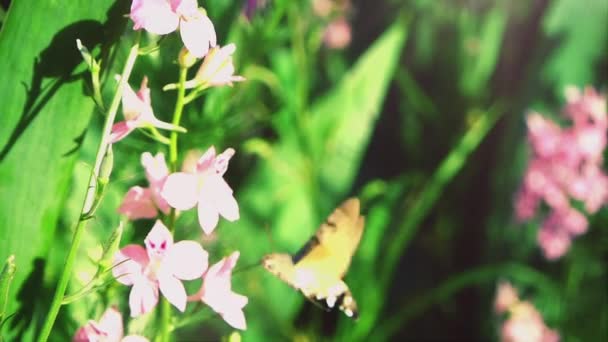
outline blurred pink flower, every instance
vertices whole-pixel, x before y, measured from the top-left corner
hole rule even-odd
[[[204,275],[202,287],[197,294],[189,297],[190,300],[201,300],[208,305],[221,316],[231,326],[238,329],[246,330],[246,322],[243,310],[248,301],[247,297],[233,292],[231,289],[231,275],[234,268],[239,257],[239,252],[237,251],[210,267]]]
[[[161,195],[161,191],[169,174],[169,171],[165,159],[164,154],[159,152],[154,157],[148,152],[144,152],[141,157],[141,163],[144,167],[146,173],[146,177],[150,185],[149,188],[143,188],[139,186],[135,186],[129,189],[121,205],[118,209],[118,212],[125,215],[131,220],[143,218],[155,218],[159,210],[168,215],[170,209],[169,205]]]
[[[212,48],[205,58],[194,79],[190,80],[185,83],[185,88],[192,88],[202,86],[215,86],[232,85],[233,82],[240,82],[245,80],[245,77],[234,75],[235,70],[232,59],[232,56],[236,49],[235,44],[229,44],[221,48],[218,46]]]
[[[333,9],[334,5],[332,1],[330,0],[312,0],[312,7],[314,14],[320,17],[328,17],[331,13]]]
[[[96,342],[100,341],[111,342],[148,342],[147,338],[137,335],[131,335],[123,337],[124,333],[121,313],[116,309],[110,306],[104,313],[98,322],[91,320],[85,325],[77,330],[73,338],[73,342]]]
[[[501,313],[505,312],[513,305],[519,301],[519,299],[517,291],[510,283],[505,281],[501,281],[498,286],[495,301],[495,310],[497,313]]]
[[[571,238],[568,233],[554,226],[549,224],[548,225],[546,220],[538,231],[537,238],[538,243],[547,259],[551,260],[555,260],[566,254],[570,247],[571,243]]]
[[[501,331],[501,341],[506,342],[555,342],[559,341],[559,335],[554,331],[548,328],[545,324],[540,314],[532,304],[526,301],[522,301],[514,305],[510,311],[510,316],[503,324]]]
[[[605,97],[601,96],[591,88],[586,88],[584,92],[570,86],[566,90],[567,103],[564,115],[573,121],[573,126],[563,128],[537,113],[527,115],[528,137],[533,154],[526,171],[522,185],[516,197],[515,210],[517,218],[522,221],[532,219],[542,199],[548,206],[550,211],[538,233],[538,242],[547,258],[552,260],[563,256],[568,250],[574,237],[586,232],[588,224],[585,214],[573,208],[570,203],[571,198],[583,202],[587,213],[592,214],[598,211],[608,200],[608,177],[602,170],[603,152],[607,145],[608,117],[606,113]]]
[[[541,315],[535,307],[529,301],[521,301],[518,296],[517,291],[509,282],[500,282],[498,286],[495,301],[495,309],[498,314],[508,312],[508,317],[503,323],[500,333],[500,340],[506,342],[558,342],[560,338],[557,332],[548,328],[545,324]]]
[[[179,172],[169,175],[162,191],[162,195],[171,207],[181,210],[188,210],[198,204],[198,217],[201,227],[206,234],[210,234],[214,230],[218,223],[220,215],[230,221],[236,221],[239,217],[239,209],[232,190],[223,177],[228,167],[228,162],[235,152],[231,147],[216,157],[215,149],[212,145],[197,162],[196,172],[192,173],[184,172]]]
[[[205,10],[199,10],[198,5],[196,0],[133,0],[131,7],[130,17],[134,22],[134,30],[142,28],[151,33],[162,35],[167,34],[179,29],[182,40],[187,49],[195,56],[201,58],[207,54],[210,46],[212,47],[216,45],[216,35],[213,24],[206,14]]]
[[[132,317],[136,317],[152,310],[158,302],[158,294],[159,290],[167,299],[171,303],[182,312],[185,310],[187,296],[183,285],[180,280],[191,280],[201,277],[204,271],[208,266],[208,253],[197,243],[193,241],[181,241],[174,244],[171,234],[161,221],[157,220],[155,224],[145,239],[145,249],[138,245],[127,245],[115,254],[113,274],[117,281],[125,285],[132,286],[129,299],[129,304]]]
[[[123,113],[126,120],[121,122],[115,123],[112,128],[110,136],[110,142],[115,143],[125,137],[130,133],[137,128],[148,127],[155,127],[163,129],[185,132],[184,128],[161,121],[154,116],[153,110],[151,105],[150,90],[147,85],[147,77],[144,76],[140,89],[137,93],[126,83],[122,96],[122,101]]]
[[[324,35],[323,40],[326,46],[332,49],[343,49],[349,45],[352,39],[351,35],[351,27],[349,23],[345,17],[340,17],[329,23],[330,24],[326,27]]]

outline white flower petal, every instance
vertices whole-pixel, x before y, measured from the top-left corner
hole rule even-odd
[[[167,202],[170,206],[179,210],[187,210],[192,208],[196,205],[198,198],[197,176],[188,173],[179,172],[169,175],[163,187],[161,195]]]

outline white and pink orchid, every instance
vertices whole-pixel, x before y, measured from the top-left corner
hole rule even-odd
[[[134,22],[134,29],[137,30],[142,28],[151,33],[162,35],[171,33],[179,28],[180,34],[185,47],[189,50],[192,55],[201,58],[206,55],[210,48],[216,45],[216,34],[213,24],[206,14],[204,10],[198,8],[197,0],[133,0],[130,12],[130,17]]]
[[[236,152],[231,148],[216,156],[215,147],[210,147],[197,162],[195,172],[177,172],[168,176],[161,194],[170,206],[179,210],[188,210],[198,204],[198,219],[202,229],[207,234],[212,233],[219,221],[220,215],[230,221],[236,221],[239,217],[239,211],[238,204],[233,195],[233,191],[224,179],[223,176],[227,169],[229,160]]]
[[[151,104],[150,90],[147,85],[148,81],[146,76],[142,81],[140,89],[136,94],[129,84],[126,84],[122,94],[122,104],[125,120],[114,124],[110,134],[110,143],[115,143],[125,137],[137,128],[150,127],[154,127],[162,129],[185,132],[184,128],[161,121],[155,117]]]
[[[115,254],[113,274],[117,281],[125,285],[132,286],[129,299],[129,304],[132,317],[136,317],[151,311],[158,302],[159,291],[179,310],[183,312],[186,306],[187,297],[186,292],[181,280],[193,280],[201,277],[204,271],[208,266],[208,253],[197,243],[193,241],[182,241],[174,243],[170,232],[161,221],[157,221],[145,239],[145,249],[139,245],[127,245]]]
[[[189,297],[189,300],[200,300],[222,316],[225,321],[234,328],[246,330],[246,322],[243,310],[244,306],[248,303],[248,297],[235,293],[231,289],[231,275],[234,268],[239,257],[240,253],[237,251],[210,267],[204,274],[202,286],[198,293]]]

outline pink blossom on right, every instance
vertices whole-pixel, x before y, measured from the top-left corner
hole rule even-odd
[[[606,98],[589,87],[581,91],[574,87],[567,87],[566,92],[567,103],[563,114],[574,123],[569,127],[562,127],[537,113],[532,113],[527,116],[528,138],[532,151],[532,155],[521,186],[516,196],[515,211],[517,218],[521,221],[531,220],[536,215],[541,202],[546,202],[550,212],[545,217],[537,236],[538,243],[547,259],[554,260],[566,254],[570,247],[573,238],[586,232],[588,225],[587,215],[596,213],[608,200],[608,177],[602,169],[603,152],[607,144],[608,120],[606,109]],[[584,207],[583,213],[572,206],[571,200],[580,201]]]
[[[171,207],[180,210],[188,210],[197,205],[199,223],[205,234],[211,234],[219,222],[220,215],[230,221],[236,221],[239,217],[239,207],[232,190],[223,177],[228,167],[228,162],[235,152],[232,148],[227,149],[222,153],[216,156],[215,149],[212,145],[197,162],[195,172],[177,172],[169,175],[164,186],[161,194]]]
[[[545,325],[543,318],[536,308],[528,301],[524,301],[520,300],[516,289],[508,282],[503,281],[499,283],[495,300],[495,309],[498,314],[508,314],[507,318],[502,324],[500,331],[500,340],[504,342],[558,342],[560,338],[559,334]]]

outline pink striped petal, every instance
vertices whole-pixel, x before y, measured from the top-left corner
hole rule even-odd
[[[117,281],[125,285],[131,285],[142,276],[143,269],[148,265],[149,259],[145,249],[141,246],[132,244],[124,247],[114,255],[112,274],[113,274]]]
[[[216,155],[216,151],[214,146],[210,146],[207,150],[199,159],[197,162],[196,169],[197,172],[202,173],[208,170],[214,163]]]
[[[158,285],[155,283],[148,280],[147,278],[142,277],[134,283],[129,296],[129,304],[131,313],[131,317],[136,317],[149,312],[158,304]]]
[[[118,209],[118,212],[127,216],[130,220],[134,220],[142,218],[155,218],[157,215],[157,209],[154,203],[153,197],[150,189],[139,187],[141,186],[131,187],[125,196],[121,205]]]
[[[112,127],[112,129],[110,135],[110,143],[114,144],[115,143],[121,140],[129,134],[136,128],[130,125],[129,125],[127,121],[120,121],[122,122],[115,123]]]

